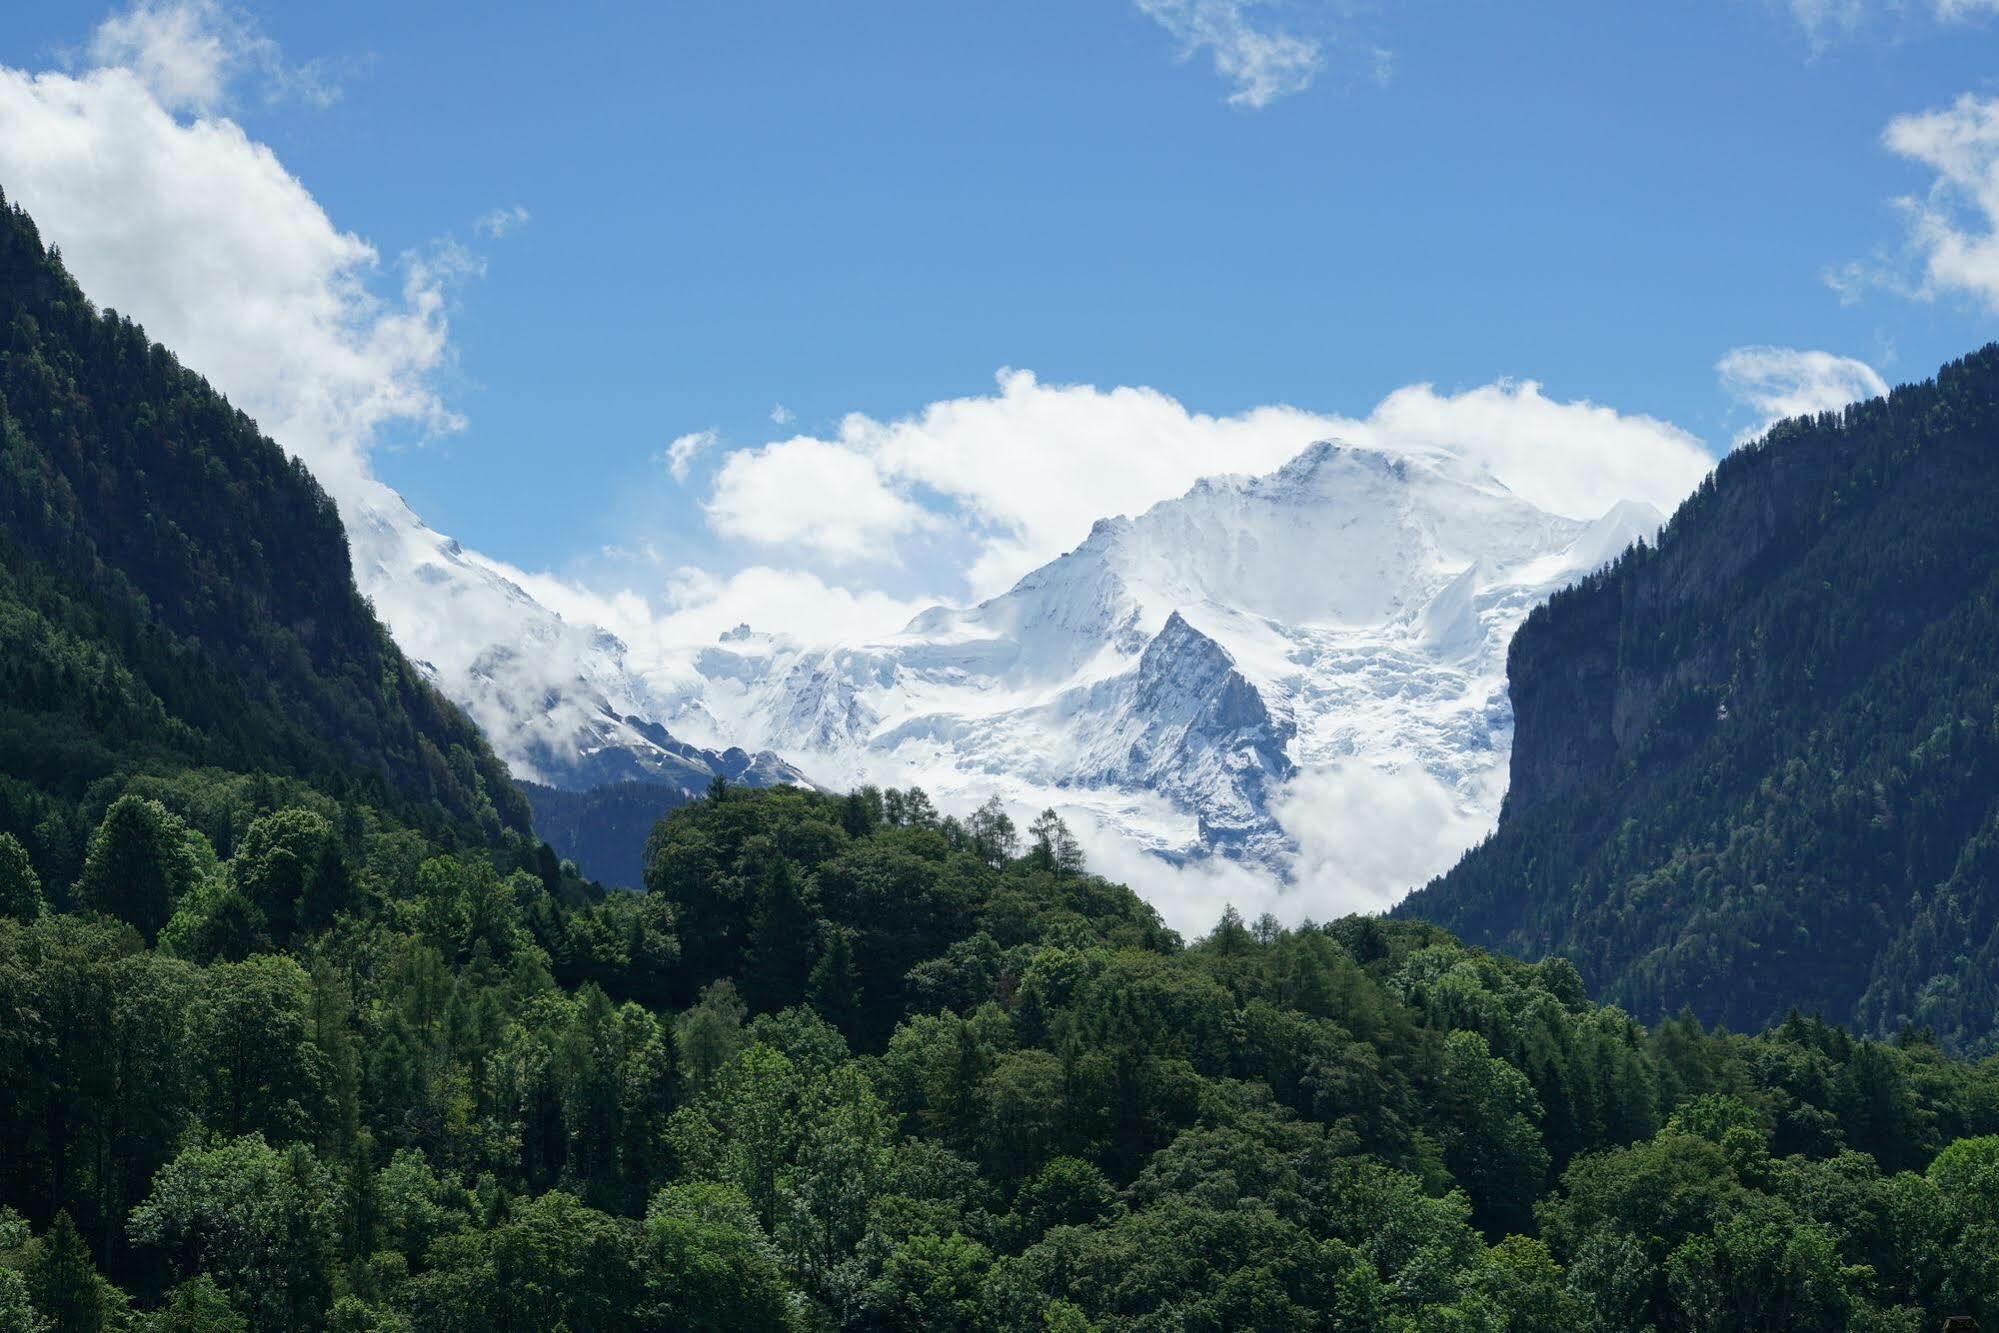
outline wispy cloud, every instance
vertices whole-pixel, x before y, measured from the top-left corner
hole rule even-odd
[[[1965,294],[1999,311],[1999,99],[1964,94],[1948,107],[1894,118],[1883,133],[1882,143],[1890,150],[1936,173],[1927,191],[1892,201],[1907,224],[1902,250],[1844,264],[1825,274],[1826,281],[1849,303],[1875,287],[1925,301],[1942,294]]]
[[[1906,30],[1911,23],[1930,22],[1945,25],[1963,25],[1999,13],[1999,0],[1775,0],[1796,24],[1816,54],[1842,41],[1885,31]]]
[[[474,224],[475,235],[488,239],[498,239],[526,224],[531,220],[531,214],[525,207],[516,204],[511,206],[495,208],[479,217]]]
[[[713,448],[719,439],[716,431],[709,429],[680,435],[670,443],[664,455],[670,473],[676,482],[683,483],[687,480],[693,463],[699,455]]]
[[[1757,437],[1779,420],[1837,410],[1853,402],[1888,393],[1887,381],[1871,366],[1860,360],[1823,351],[1771,346],[1747,346],[1731,350],[1721,358],[1716,367],[1726,393],[1755,414],[1756,423],[1737,434],[1735,442],[1740,445]]]
[[[1256,0],[1134,0],[1140,10],[1163,27],[1179,42],[1183,60],[1207,52],[1217,73],[1231,86],[1229,105],[1260,110],[1279,98],[1306,90],[1326,66],[1324,44],[1317,38],[1299,35],[1255,20]]]
[[[341,94],[321,62],[292,63],[248,14],[213,0],[140,0],[129,9],[107,19],[94,31],[88,46],[89,62],[96,67],[125,69],[147,86],[168,112],[210,114],[225,108],[238,82],[255,80],[268,101],[296,100],[319,106],[331,105]]]

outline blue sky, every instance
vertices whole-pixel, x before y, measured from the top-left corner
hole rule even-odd
[[[714,472],[731,454],[799,433],[830,438],[847,412],[889,423],[942,400],[993,395],[1001,367],[1029,368],[1042,383],[1147,386],[1197,412],[1228,416],[1271,403],[1360,418],[1399,386],[1430,382],[1445,396],[1508,378],[1681,427],[1717,449],[1759,418],[1716,374],[1730,349],[1763,344],[1859,359],[1890,380],[1917,377],[1990,338],[1998,291],[1972,256],[1958,282],[1927,281],[1903,196],[1931,199],[1940,169],[1882,142],[1895,119],[1992,96],[1999,23],[1978,0],[1499,4],[1078,0],[967,4],[712,3],[436,6],[354,0],[339,6],[160,4],[247,45],[223,93],[168,106],[183,124],[225,116],[271,150],[333,223],[380,254],[368,283],[393,303],[406,256],[457,242],[427,388],[462,425],[392,412],[370,428],[369,464],[433,525],[512,565],[604,578],[604,546],[723,574],[772,557],[785,542],[718,528]],[[15,0],[0,36],[0,65],[25,73],[88,70],[98,23],[130,10]],[[904,522],[901,553],[873,561],[811,542],[792,564],[900,596],[962,594],[957,572],[924,565],[954,540],[935,523]],[[898,494],[948,519],[979,499],[933,496],[919,474]],[[661,459],[673,439],[713,430],[677,481]],[[1991,222],[1962,197],[1948,214],[1975,244]],[[513,208],[527,216],[499,236],[477,220]],[[1261,49],[1274,87],[1241,70]],[[1871,280],[1829,283],[1856,264]]]

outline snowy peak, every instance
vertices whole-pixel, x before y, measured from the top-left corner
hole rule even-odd
[[[1219,853],[1283,867],[1293,841],[1278,819],[1286,786],[1308,770],[1355,764],[1424,774],[1465,819],[1490,819],[1511,736],[1503,663],[1512,632],[1537,601],[1657,526],[1656,513],[1623,505],[1593,524],[1545,512],[1449,453],[1402,454],[1326,440],[1266,476],[1216,475],[1136,516],[1100,520],[1077,546],[978,606],[927,610],[889,639],[845,647],[706,654],[710,711],[751,742],[786,753],[817,781],[836,787],[867,781],[920,781],[941,798],[971,805],[1000,790],[1021,802],[1069,806],[1160,852],[1183,856]]]
[[[1238,669],[1230,652],[1175,611],[1142,653],[1134,670],[1098,689],[1099,738],[1086,752],[1077,779],[1090,785],[1150,789],[1192,806],[1198,814],[1203,842],[1238,847],[1269,833],[1260,814],[1275,788],[1294,771],[1287,749],[1296,729],[1288,720],[1275,716],[1256,687]]]
[[[517,776],[547,785],[577,790],[630,779],[665,784],[696,794],[718,776],[753,786],[804,779],[774,754],[704,750],[677,740],[655,720],[665,712],[627,660],[627,645],[601,627],[570,623],[539,602],[498,566],[429,528],[386,486],[373,484],[344,504],[356,579],[405,652],[420,662],[438,688],[464,709]]]

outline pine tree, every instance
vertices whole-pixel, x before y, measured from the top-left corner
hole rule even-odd
[[[83,1239],[66,1210],[58,1213],[47,1235],[41,1241],[27,1267],[26,1276],[30,1296],[39,1312],[48,1320],[52,1333],[97,1333],[106,1328],[109,1313],[104,1288]]]
[[[10,917],[23,922],[32,921],[41,911],[43,906],[42,887],[24,847],[11,833],[0,833],[0,916]]]
[[[744,984],[756,1009],[777,1010],[801,1001],[812,976],[816,921],[788,859],[774,856],[766,873],[751,928],[748,971]]]
[[[156,801],[127,794],[112,803],[91,840],[78,890],[84,904],[129,922],[152,941],[171,915],[176,900],[191,880],[193,871],[184,844],[186,826]]]
[[[1085,862],[1080,846],[1070,829],[1053,808],[1043,810],[1028,829],[1033,844],[1031,853],[1039,865],[1062,875],[1080,873]]]
[[[858,970],[853,955],[851,933],[842,927],[832,926],[827,928],[825,944],[810,976],[809,991],[814,1006],[825,1019],[844,1032],[851,1032],[860,1011],[861,993]]]

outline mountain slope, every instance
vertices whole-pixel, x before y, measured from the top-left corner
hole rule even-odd
[[[52,868],[76,857],[63,815],[100,777],[203,765],[299,777],[332,794],[366,799],[426,828],[458,827],[482,839],[528,828],[528,806],[472,726],[404,660],[353,585],[344,533],[332,503],[300,464],[130,322],[92,308],[20,210],[0,207],[0,637],[0,749],[8,758],[0,830],[15,832]]]
[[[1701,1017],[1746,1028],[1797,1005],[1883,1033],[1916,1023],[1967,1049],[1992,1050],[1999,1006],[1999,496],[1999,345],[1943,368],[1936,379],[1832,415],[1785,423],[1727,460],[1666,527],[1656,548],[1636,552],[1537,611],[1516,636],[1508,664],[1516,721],[1511,788],[1498,834],[1402,908],[1487,945],[1569,955],[1593,984],[1644,1017],[1690,1004]]]
[[[605,886],[636,889],[643,885],[643,853],[656,824],[670,812],[697,799],[681,787],[626,780],[582,791],[563,790],[524,781],[520,784],[533,809],[535,831],[560,858],[573,862],[582,875]]]
[[[1101,520],[1078,548],[1025,577],[1005,594],[967,609],[934,608],[886,640],[807,649],[751,635],[709,648],[698,661],[705,685],[681,706],[725,735],[777,750],[827,786],[916,778],[944,798],[973,803],[996,791],[1022,804],[1078,810],[1151,850],[1174,856],[1226,855],[1287,869],[1296,836],[1279,818],[1284,790],[1300,773],[1347,764],[1422,775],[1449,805],[1490,826],[1510,730],[1500,667],[1513,628],[1539,598],[1655,526],[1659,517],[1642,505],[1622,505],[1593,525],[1541,511],[1451,455],[1390,453],[1325,442],[1266,477],[1214,477],[1137,517]],[[1418,853],[1408,883],[1438,870],[1461,844]]]
[[[687,798],[700,793],[718,776],[743,785],[764,786],[803,780],[775,754],[695,747],[672,736],[655,720],[663,710],[617,638],[596,626],[570,623],[531,596],[506,570],[424,524],[391,488],[367,481],[344,497],[357,580],[399,643],[439,689],[467,712],[517,776],[571,792],[627,781],[663,785]]]

